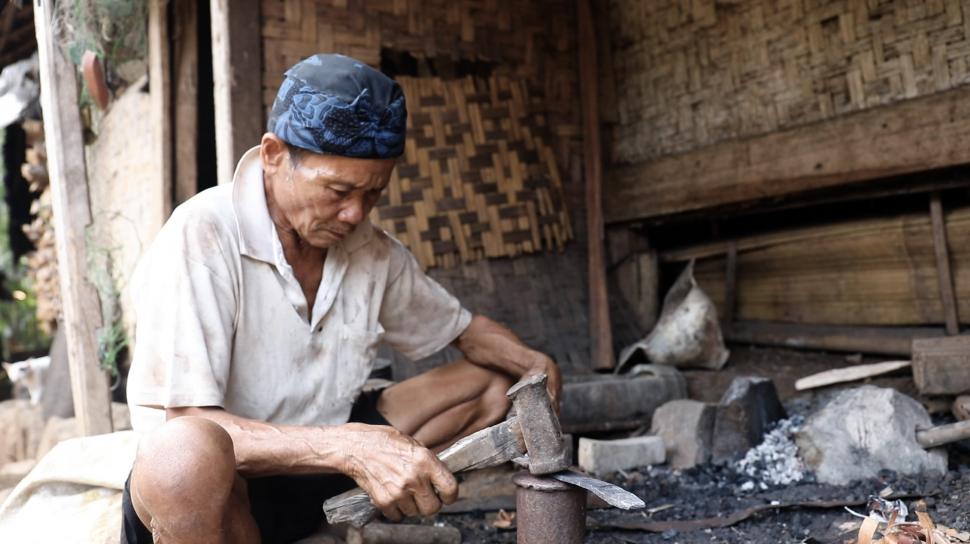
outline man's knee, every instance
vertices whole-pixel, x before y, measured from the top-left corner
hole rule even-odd
[[[143,438],[139,446],[132,474],[132,495],[137,497],[136,501],[153,510],[184,507],[193,508],[201,500],[216,504],[227,500],[236,476],[235,457],[231,438],[221,426],[207,419],[196,417],[181,417],[169,421]]]
[[[496,372],[491,372],[490,381],[483,393],[481,398],[483,408],[488,419],[494,423],[503,419],[511,407],[511,402],[506,395],[509,388],[515,383],[513,379],[507,375]]]

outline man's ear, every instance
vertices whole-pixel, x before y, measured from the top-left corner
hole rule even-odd
[[[275,134],[271,132],[266,132],[262,137],[260,147],[260,155],[264,174],[274,174],[280,171],[285,165],[289,158],[289,150],[286,144]]]

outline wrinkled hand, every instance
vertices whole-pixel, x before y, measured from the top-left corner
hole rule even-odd
[[[522,377],[523,378],[543,373],[547,375],[547,391],[550,397],[552,406],[558,415],[560,412],[560,399],[562,386],[561,379],[561,374],[558,365],[550,357],[540,354],[531,367]]]
[[[361,488],[367,492],[375,506],[390,520],[399,521],[403,517],[432,515],[441,509],[443,504],[450,504],[457,499],[458,485],[453,475],[435,455],[412,438],[389,426],[346,424],[353,445],[347,453],[344,473],[353,478]]]

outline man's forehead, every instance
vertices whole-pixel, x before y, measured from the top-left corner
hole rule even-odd
[[[372,187],[376,185],[383,187],[389,179],[396,162],[394,159],[363,159],[313,153],[307,153],[305,160],[300,161],[301,168],[305,169],[314,177],[324,181],[349,185],[356,187]]]

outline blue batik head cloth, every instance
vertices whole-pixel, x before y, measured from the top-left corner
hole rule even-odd
[[[384,74],[355,59],[341,55],[317,54],[297,63],[286,72],[271,111],[267,129],[289,144],[312,152],[360,158],[392,158],[400,156],[404,150],[407,115],[405,97],[399,85]]]

